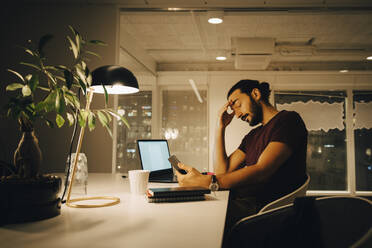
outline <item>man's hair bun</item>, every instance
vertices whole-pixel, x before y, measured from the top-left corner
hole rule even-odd
[[[267,102],[270,95],[270,87],[269,83],[265,82],[261,82],[259,85],[259,88],[263,98],[263,100],[264,98]]]

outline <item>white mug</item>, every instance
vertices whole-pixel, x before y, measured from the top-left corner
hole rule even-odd
[[[131,193],[137,195],[142,195],[146,193],[148,184],[149,175],[150,171],[148,170],[131,170],[129,171],[128,171],[130,186]]]

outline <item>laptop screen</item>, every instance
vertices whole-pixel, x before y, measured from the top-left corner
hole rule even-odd
[[[168,160],[169,156],[169,150],[167,140],[137,140],[138,148],[139,153],[142,166],[142,169],[151,171],[149,172],[167,169],[172,169],[170,162]]]

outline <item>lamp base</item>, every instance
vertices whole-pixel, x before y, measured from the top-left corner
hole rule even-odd
[[[106,196],[98,196],[96,197],[90,197],[71,199],[67,200],[66,203],[67,206],[77,208],[94,208],[111,206],[115,205],[119,203],[120,203],[120,198],[116,197]],[[111,200],[110,202],[106,202],[101,204],[76,204],[72,202],[88,201],[89,200]]]

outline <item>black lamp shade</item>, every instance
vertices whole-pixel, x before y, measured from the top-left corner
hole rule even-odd
[[[138,92],[139,88],[137,80],[133,73],[123,67],[119,66],[111,65],[103,66],[96,69],[92,72],[92,83],[91,88],[93,88],[95,93],[104,93],[104,89],[103,89],[102,85],[104,85],[108,94],[128,94]]]

